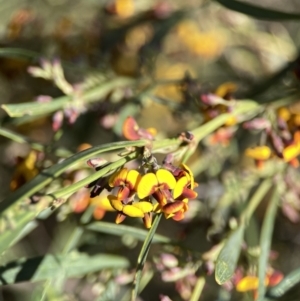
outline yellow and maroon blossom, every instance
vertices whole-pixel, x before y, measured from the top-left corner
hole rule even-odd
[[[156,159],[152,156],[148,163],[147,168],[144,167],[145,174],[141,175],[137,170],[130,170],[125,167],[115,172],[109,177],[107,176],[97,180],[92,191],[95,196],[95,185],[102,191],[105,188],[112,193],[104,197],[100,196],[91,201],[91,204],[95,206],[94,217],[98,219],[103,217],[106,211],[117,211],[116,223],[119,224],[127,217],[142,218],[146,228],[150,228],[152,224],[152,217],[153,213],[164,213],[166,218],[172,218],[177,221],[184,219],[184,214],[188,209],[188,201],[197,197],[197,193],[193,190],[196,185],[194,181],[194,177],[190,169],[184,163],[179,167],[173,166],[171,162],[173,158],[172,156],[167,157],[163,163],[163,167],[157,164]],[[96,169],[100,168],[107,163],[100,160],[89,161],[88,164]]]
[[[144,200],[136,202],[132,200],[127,199],[121,200],[117,197],[113,195],[109,195],[108,198],[111,205],[113,209],[114,209],[118,212],[115,223],[116,222],[118,224],[122,222],[127,216],[136,218],[137,217],[142,218],[144,222],[144,224],[146,228],[150,228],[152,224],[152,215],[153,207],[152,203],[148,200]]]
[[[188,198],[186,198],[182,200],[174,200],[174,202],[171,202],[165,205],[161,210],[164,214],[167,219],[170,218],[171,218],[176,221],[179,221],[183,219],[184,218],[184,214],[188,209]]]
[[[141,176],[138,171],[134,170],[129,170],[129,172],[127,168],[124,168],[117,172],[117,173],[113,174],[109,180],[109,186],[112,188],[118,187],[119,188],[117,192],[117,199],[119,200],[123,200],[130,197],[136,192],[137,186],[141,180]]]
[[[175,167],[170,163],[168,157],[164,161],[164,165],[170,172],[174,176],[176,183],[171,194],[168,189],[164,190],[162,199],[159,199],[155,193],[152,195],[157,199],[158,203],[155,208],[155,212],[163,212],[166,218],[171,218],[174,220],[179,221],[184,218],[184,214],[188,209],[188,203],[189,199],[193,199],[197,197],[197,193],[193,190],[195,186],[194,178],[192,173],[190,169],[184,163],[179,167]]]
[[[192,189],[194,189],[196,185],[194,181],[194,177],[192,172],[186,164],[181,164],[181,172],[179,172],[177,176],[175,176],[177,181],[175,187],[173,191],[173,195],[174,199],[179,199],[179,198],[183,199],[186,198],[190,199],[194,199],[197,197],[197,193]]]
[[[170,190],[174,189],[176,185],[176,180],[172,173],[165,169],[158,169],[155,174],[151,172],[144,175],[141,179],[137,188],[137,193],[139,198],[142,199],[151,195],[155,198],[160,205],[163,206],[167,204],[167,199],[171,197]]]

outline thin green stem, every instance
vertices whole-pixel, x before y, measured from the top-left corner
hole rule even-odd
[[[151,229],[150,229],[146,238],[144,242],[141,250],[137,260],[137,265],[136,272],[133,284],[132,294],[131,297],[131,301],[136,301],[137,295],[138,295],[139,287],[140,282],[144,265],[148,254],[150,249],[151,244],[156,231],[160,221],[161,217],[162,214],[157,214],[153,222]]]
[[[263,198],[270,189],[272,185],[272,181],[270,178],[266,178],[260,185],[256,190],[254,194],[250,200],[246,208],[242,213],[240,217],[241,223],[241,224],[247,225],[250,219],[251,219],[252,215],[257,207],[260,203]]]
[[[273,231],[276,215],[278,204],[279,195],[277,187],[275,185],[273,193],[264,218],[260,239],[260,252],[259,263],[258,276],[259,280],[258,293],[258,301],[263,301],[265,294],[266,290],[265,281],[267,267],[272,238]]]
[[[193,290],[192,294],[190,298],[190,301],[198,301],[202,293],[204,286],[206,282],[205,277],[203,276],[201,276],[197,278],[197,281]]]
[[[8,129],[0,128],[0,135],[18,143],[23,144],[29,144],[32,149],[35,150],[43,152],[49,152],[54,153],[57,157],[61,157],[65,158],[71,156],[73,153],[65,149],[58,148],[53,150],[51,147],[51,151],[49,147],[50,146],[48,146],[35,142],[28,138],[22,135],[9,130]]]

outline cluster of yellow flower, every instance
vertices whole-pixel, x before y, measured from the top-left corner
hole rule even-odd
[[[123,168],[112,175],[108,180],[108,189],[111,189],[112,194],[105,196],[101,203],[95,203],[95,210],[99,210],[99,206],[108,210],[113,210],[117,211],[116,224],[121,223],[127,216],[132,217],[138,217],[142,218],[146,228],[150,228],[152,223],[152,213],[164,213],[165,217],[178,221],[184,219],[184,214],[188,209],[188,201],[197,197],[197,193],[194,190],[195,186],[194,177],[190,169],[184,163],[180,167],[164,168],[160,168],[142,175],[136,170],[130,170]]]
[[[284,161],[294,167],[299,167],[299,161],[297,157],[300,155],[300,133],[299,129],[300,121],[300,115],[291,108],[283,107],[278,109],[276,116],[276,122],[273,126],[270,121],[266,119],[258,118],[251,121],[246,124],[246,127],[256,129],[260,129],[265,130],[269,141],[268,145],[262,145],[252,148],[246,149],[246,155],[254,159],[258,167],[262,167],[265,161],[266,161],[273,157]]]

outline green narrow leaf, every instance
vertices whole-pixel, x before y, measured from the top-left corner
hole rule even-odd
[[[35,213],[33,212],[28,211],[18,215],[14,218],[14,222],[15,224],[11,230],[5,230],[5,232],[0,234],[0,254],[1,254],[7,249],[17,242],[25,236],[32,230],[37,226],[37,222],[33,220],[30,224],[29,222],[35,217]]]
[[[86,226],[85,229],[99,232],[118,236],[129,235],[143,242],[148,234],[148,231],[125,225],[120,225],[114,224],[107,222],[100,221],[98,222],[94,222]],[[165,236],[157,234],[155,234],[153,238],[152,243],[170,243],[171,239]]]
[[[270,288],[267,292],[267,297],[272,299],[277,299],[283,296],[286,292],[292,288],[300,282],[300,268],[296,269],[284,277],[284,278],[280,283],[275,286]]]
[[[300,20],[300,14],[282,12],[257,6],[252,4],[238,1],[234,0],[215,0],[215,1],[229,9],[248,15],[255,18],[266,20]]]
[[[144,242],[141,250],[137,260],[137,266],[135,276],[133,283],[132,295],[131,296],[131,301],[135,301],[137,298],[139,287],[140,282],[144,265],[154,236],[160,221],[162,214],[157,214],[159,215],[156,215],[152,225]]]
[[[218,257],[216,262],[215,275],[216,282],[221,285],[223,284],[233,276],[238,260],[240,253],[243,239],[244,229],[244,225],[240,225],[237,229],[233,231],[227,240]]]
[[[29,281],[34,282],[44,280],[55,277],[61,273],[65,274],[66,278],[75,277],[80,277],[89,273],[93,273],[103,269],[116,269],[127,268],[129,265],[129,261],[123,257],[112,255],[101,254],[93,256],[89,256],[86,254],[74,252],[64,255],[55,255],[49,254],[45,256],[26,259],[22,259],[17,261],[11,262],[0,268],[0,275],[1,273],[0,283],[4,284],[19,283],[17,282]]]
[[[57,270],[58,274],[54,274],[52,278],[48,278],[44,284],[44,288],[41,292],[41,296],[38,300],[42,301],[46,299],[54,288],[56,289],[53,291],[62,292],[65,281],[66,276],[64,271]],[[80,239],[84,232],[84,227],[77,225],[71,232],[66,241],[61,253],[61,256],[65,256],[76,248]],[[93,211],[93,207],[88,207],[86,211],[83,214],[80,219],[81,224],[88,222],[92,217]],[[57,240],[61,239],[56,237]],[[63,270],[64,268],[64,262],[63,264]]]
[[[269,204],[265,215],[262,227],[261,235],[260,240],[260,252],[258,274],[259,281],[258,294],[258,301],[263,301],[265,294],[266,290],[265,283],[265,279],[268,262],[270,249],[271,245],[273,231],[275,220],[277,210],[278,200],[279,196],[278,191],[275,187]]]

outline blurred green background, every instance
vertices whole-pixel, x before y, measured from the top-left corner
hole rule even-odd
[[[201,91],[215,91],[217,87],[226,82],[233,82],[237,87],[237,95],[242,99],[252,95],[258,101],[268,100],[275,96],[279,98],[295,87],[295,79],[291,73],[287,73],[262,94],[256,94],[256,89],[297,57],[300,39],[299,22],[290,20],[284,21],[270,21],[255,19],[227,9],[215,1],[187,0],[183,1],[125,0],[108,1],[98,0],[55,0],[7,1],[1,0],[0,5],[0,104],[22,103],[35,100],[38,96],[49,95],[54,98],[61,96],[62,92],[49,81],[31,76],[27,71],[28,67],[39,65],[39,58],[56,58],[61,59],[67,81],[75,85],[84,82],[100,82],[104,79],[125,76],[134,80],[134,85],[126,89],[115,89],[100,102],[91,104],[86,113],[81,115],[72,126],[66,121],[57,135],[52,132],[52,116],[39,116],[29,120],[25,118],[9,118],[4,110],[0,111],[1,125],[42,144],[63,147],[75,153],[81,143],[95,145],[123,140],[121,132],[122,123],[128,115],[135,115],[141,127],[156,127],[159,138],[173,137],[184,130],[191,130],[203,121],[195,95]],[[221,148],[203,159],[201,149],[196,150],[189,163],[198,177],[200,202],[194,203],[196,219],[191,222],[179,223],[164,220],[158,232],[176,240],[184,234],[184,245],[196,252],[206,252],[213,244],[206,239],[207,229],[212,225],[211,216],[214,207],[224,190],[224,178],[232,176],[238,182],[240,175],[234,173],[239,166],[248,166],[249,162],[244,162],[238,149],[240,141],[234,141],[228,150]],[[39,223],[38,227],[1,257],[3,264],[22,257],[31,257],[54,253],[61,249],[78,220],[77,214],[64,214],[62,209]],[[62,288],[62,294],[51,297],[51,288],[46,291],[48,300],[119,300],[120,292],[116,293],[110,272],[91,273],[81,278],[68,280]],[[279,214],[275,227],[273,249],[279,253],[275,266],[285,274],[300,265],[299,246],[299,224],[292,223]],[[141,244],[131,237],[121,238],[106,234],[86,233],[80,240],[79,249],[90,254],[103,253],[121,255],[129,259],[132,271]],[[0,137],[0,201],[10,194],[10,185],[16,166],[16,157],[26,157],[31,147]],[[44,284],[25,282],[0,287],[0,300],[6,301],[40,299]],[[159,294],[169,295],[172,300],[181,300],[176,294],[173,284],[163,282],[157,272],[153,279],[141,294],[141,301],[159,300]],[[248,3],[287,12],[300,12],[300,1],[255,0]],[[200,300],[222,300],[211,275]],[[177,84],[192,77],[191,95],[185,95]],[[234,172],[222,164],[229,156]],[[257,138],[250,135],[240,144],[245,144]],[[154,245],[151,252],[154,256],[162,250]],[[296,289],[290,300],[298,300],[300,296]],[[115,216],[108,214],[104,221],[113,222]],[[106,291],[107,297],[97,297],[100,291]],[[241,300],[234,293],[231,300]],[[50,163],[58,160],[50,155]],[[262,219],[258,213],[258,225]],[[263,204],[259,210],[264,211]]]

